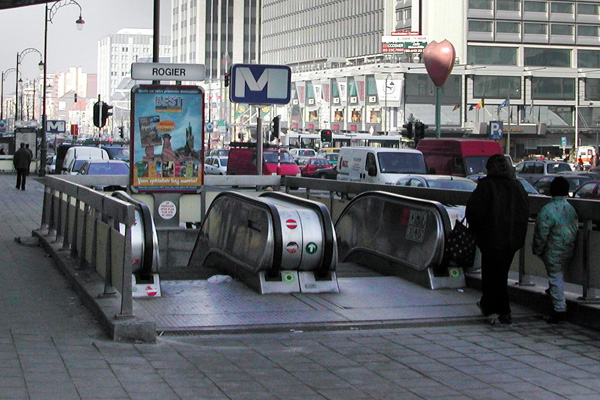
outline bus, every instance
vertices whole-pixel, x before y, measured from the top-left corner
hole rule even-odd
[[[357,147],[375,147],[398,148],[407,148],[414,147],[414,142],[401,136],[374,135],[361,133],[357,134],[333,134],[331,143],[325,144],[321,142],[321,138],[319,133],[307,133],[289,132],[285,135],[282,135],[282,145],[289,148],[310,148],[318,150],[324,147],[328,147],[339,148],[348,146]]]

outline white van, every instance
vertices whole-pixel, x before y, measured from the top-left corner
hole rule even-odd
[[[338,172],[337,179],[343,181],[361,182],[383,184],[395,185],[398,180],[408,174],[426,174],[428,173],[425,161],[422,152],[414,149],[383,148],[377,147],[342,147],[339,155],[337,168]]]
[[[67,150],[64,159],[62,166],[61,174],[70,174],[78,172],[73,168],[75,164],[76,159],[80,160],[97,159],[104,159],[108,160],[109,156],[107,151],[103,149],[98,147],[84,146],[73,146]]]

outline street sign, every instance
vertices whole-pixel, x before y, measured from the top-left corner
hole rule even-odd
[[[137,80],[150,80],[185,81],[203,81],[205,78],[205,66],[201,64],[181,64],[159,63],[132,63],[131,74],[132,79]]]
[[[210,122],[210,121],[206,123],[206,131],[208,132],[212,132],[214,128],[214,126],[213,122]]]
[[[498,140],[502,139],[503,135],[503,122],[501,121],[490,121],[489,126],[489,135],[490,139],[494,140]]]
[[[291,70],[288,66],[280,65],[240,64],[236,64],[232,66],[230,91],[230,97],[231,101],[236,103],[259,104],[288,104],[291,96]]]
[[[46,132],[49,133],[65,133],[66,131],[66,121],[62,120],[50,120],[46,121]]]
[[[5,120],[0,120],[0,134],[6,133],[7,129],[7,125]]]

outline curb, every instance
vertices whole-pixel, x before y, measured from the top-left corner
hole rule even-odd
[[[103,329],[112,340],[117,341],[156,343],[156,327],[154,322],[144,317],[145,310],[134,305],[134,317],[120,317],[121,296],[118,292],[113,295],[104,295],[104,280],[100,275],[87,269],[77,269],[80,259],[69,257],[69,250],[62,250],[62,243],[54,242],[55,236],[48,234],[47,230],[32,230],[32,236],[37,239],[48,254],[53,258],[55,266],[63,273],[68,282],[76,292],[84,304],[99,322]]]

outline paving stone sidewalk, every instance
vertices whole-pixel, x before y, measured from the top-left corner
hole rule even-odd
[[[156,344],[117,343],[109,341],[42,249],[17,243],[15,237],[29,237],[40,222],[43,186],[31,178],[25,192],[14,189],[14,175],[0,175],[0,211],[2,218],[0,265],[0,399],[161,399],[344,399],[590,399],[600,399],[600,334],[568,323],[551,327],[537,318],[526,318],[508,328],[474,323],[450,326],[442,320],[425,327],[407,327],[397,329],[269,333],[231,335],[161,336]]]

